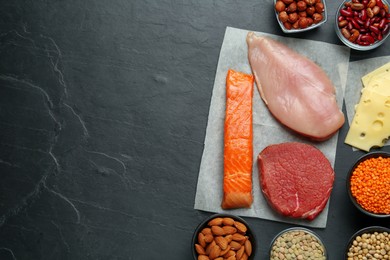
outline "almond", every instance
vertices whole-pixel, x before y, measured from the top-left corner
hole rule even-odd
[[[229,257],[228,256],[227,260],[236,260],[236,256],[234,255],[233,255]]]
[[[245,247],[245,251],[248,256],[250,256],[252,252],[252,245],[249,239],[248,238],[245,242],[244,247]]]
[[[221,236],[217,236],[215,239],[216,244],[223,250],[225,250],[227,248],[228,244],[227,240],[223,237]]]
[[[226,249],[221,251],[220,256],[222,256],[227,257],[225,255],[229,252],[231,248],[230,249],[230,245],[227,245]]]
[[[231,235],[226,235],[225,238],[229,244],[232,240],[233,235],[229,234]]]
[[[205,235],[210,234],[212,234],[211,229],[212,228],[208,228],[207,226],[207,228],[203,228],[201,232],[202,233]]]
[[[204,247],[203,247],[199,244],[195,244],[195,248],[196,252],[200,255],[206,255],[206,251],[205,251]]]
[[[208,243],[212,242],[214,238],[212,234],[210,233],[211,234],[206,234],[204,237],[205,242]]]
[[[206,250],[204,251],[206,251],[206,255],[209,255],[211,250],[216,244],[214,240],[212,242],[206,246]]]
[[[212,226],[211,229],[212,233],[217,236],[221,236],[225,234],[225,232],[223,228],[219,226]]]
[[[223,254],[224,258],[229,258],[233,256],[234,256],[234,260],[236,255],[235,251],[231,250],[230,250],[225,254],[224,255]]]
[[[223,226],[222,228],[224,232],[225,235],[233,234],[237,232],[237,228],[236,228],[232,226]]]
[[[226,218],[223,218],[223,225],[225,225],[232,226],[234,223],[234,219],[228,217],[224,217]]]
[[[218,257],[219,257],[221,250],[221,248],[217,245],[215,245],[215,246],[211,248],[209,256],[210,259],[212,260]]]
[[[240,260],[247,260],[248,259],[248,255],[244,252],[244,253],[241,258]]]
[[[237,229],[239,232],[244,233],[247,231],[247,227],[245,226],[246,225],[238,221],[236,221],[235,220],[234,225]]]
[[[243,241],[245,241],[247,238],[243,235],[239,233],[234,233],[232,236],[232,240],[240,242]]]
[[[213,260],[223,260],[223,257],[218,257]]]
[[[242,257],[244,253],[245,249],[246,248],[242,247],[237,251],[236,258],[239,260],[242,258]]]
[[[202,247],[206,247],[206,243],[204,237],[205,237],[203,233],[199,233],[198,236],[198,242]]]
[[[231,249],[236,251],[240,249],[241,248],[241,244],[235,241],[231,241],[229,245],[230,245]]]
[[[223,221],[223,218],[219,217],[215,218],[209,221],[208,224],[210,226],[218,226],[222,225]]]
[[[198,260],[210,260],[210,258],[208,256],[204,255],[199,255],[198,258]]]

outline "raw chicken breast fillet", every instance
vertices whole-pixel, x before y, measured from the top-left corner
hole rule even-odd
[[[247,34],[248,54],[249,62],[253,72],[261,97],[274,117],[281,123],[287,127],[297,132],[314,140],[321,141],[328,139],[344,124],[345,119],[337,104],[335,93],[335,87],[322,68],[309,59],[298,53],[281,43],[268,37],[257,36],[252,32]]]

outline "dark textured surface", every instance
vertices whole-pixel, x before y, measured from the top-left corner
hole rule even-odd
[[[226,26],[278,34],[282,34],[275,20],[271,1],[191,1],[187,0],[105,1],[0,1],[0,259],[191,259],[190,244],[192,233],[200,221],[210,214],[193,209],[196,185],[217,61]],[[345,177],[347,170],[361,153],[354,152],[339,140],[336,164],[336,181],[331,200],[327,229],[316,230],[328,246],[330,259],[341,259],[344,246],[348,239],[358,228],[373,224],[389,225],[388,220],[374,220],[364,216],[352,207],[345,192]],[[266,259],[268,246],[275,234],[290,225],[256,219],[246,218],[257,234],[259,253],[257,259]],[[328,6],[328,22],[319,30],[292,36],[340,44],[333,30],[334,13],[339,3],[332,1]],[[351,60],[390,55],[390,40],[375,51],[363,53],[352,52]],[[341,131],[340,140],[344,139],[347,129],[345,125]]]

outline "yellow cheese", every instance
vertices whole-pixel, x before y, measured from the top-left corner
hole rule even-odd
[[[383,78],[383,75],[390,75],[390,62],[378,68],[362,77],[362,82],[364,87],[369,87],[369,83],[372,79],[377,78]]]
[[[385,95],[369,89],[364,89],[359,103],[356,108],[355,114],[349,130],[345,140],[345,143],[365,151],[369,151],[371,147],[382,147],[390,135],[390,95]]]
[[[382,147],[389,137],[390,135],[390,62],[361,77],[362,78],[363,88],[361,92],[361,98],[359,103],[355,107],[355,114],[348,133],[345,140],[346,143],[362,150],[368,151],[373,147]]]

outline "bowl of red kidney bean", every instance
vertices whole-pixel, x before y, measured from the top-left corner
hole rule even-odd
[[[335,25],[336,32],[340,40],[347,46],[353,49],[362,51],[371,50],[380,46],[386,40],[389,35],[390,20],[389,5],[385,0],[345,0],[340,5],[337,11]]]

